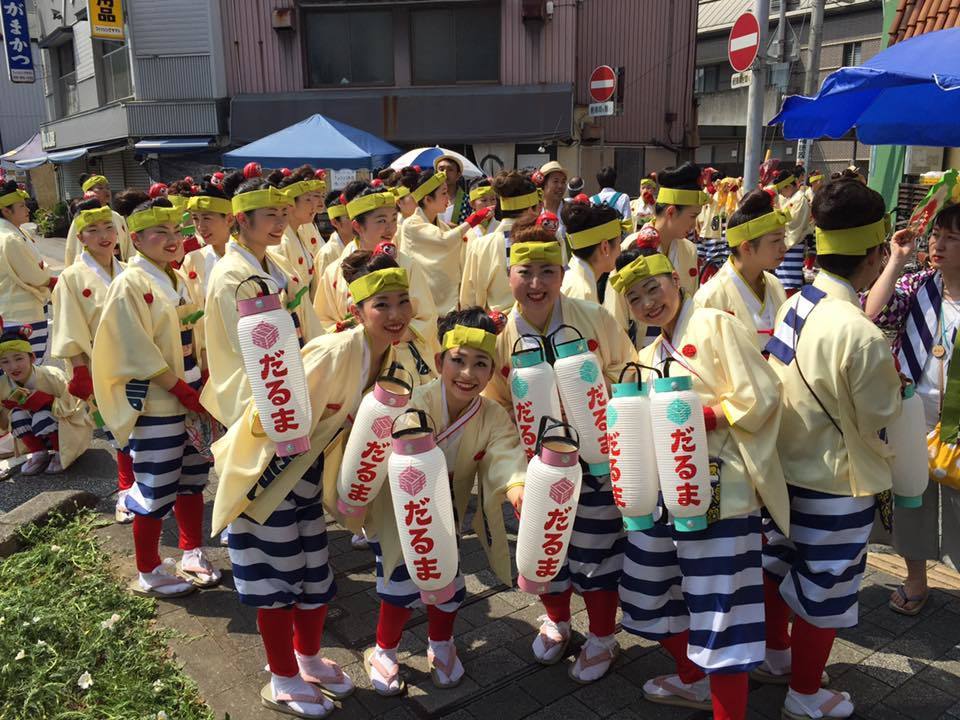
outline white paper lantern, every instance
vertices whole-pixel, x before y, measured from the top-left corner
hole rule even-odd
[[[638,381],[627,383],[622,381],[612,386],[612,396],[607,407],[607,432],[610,461],[610,475],[615,503],[623,516],[625,529],[629,531],[645,530],[652,527],[660,489],[650,412],[650,400],[648,396],[648,386],[640,382],[637,368]]]
[[[421,591],[421,599],[426,604],[441,604],[451,599],[456,591],[455,581],[458,569],[458,547],[450,484],[445,457],[436,444],[433,429],[422,411],[408,410],[397,419],[400,424],[407,418],[418,419],[418,425],[393,431],[393,453],[387,463],[393,504],[403,557],[411,579]]]
[[[692,388],[690,377],[669,377],[655,380],[650,405],[652,427],[661,491],[665,507],[672,515],[676,530],[693,531],[707,529],[706,514],[710,505],[712,492],[707,439],[702,404]]]
[[[296,330],[290,314],[284,309],[278,293],[270,293],[265,281],[260,278],[250,278],[261,286],[262,294],[257,297],[238,301],[238,334],[245,371],[251,387],[254,402],[265,433],[277,445],[276,453],[279,457],[305,453],[310,447],[309,436],[311,431],[312,411]]]
[[[400,376],[409,375],[400,364],[393,363],[386,374],[377,380],[371,392],[366,394],[360,404],[345,447],[338,480],[338,510],[346,517],[359,517],[363,515],[367,505],[376,498],[387,476],[387,463],[392,451],[392,440],[391,435],[393,422],[406,406],[412,393],[412,383]]]
[[[564,424],[551,418],[545,418],[540,434],[541,438],[538,454],[529,462],[526,475],[524,498],[518,530],[516,555],[519,588],[528,593],[541,595],[547,592],[549,584],[561,570],[567,555],[577,509],[582,479],[582,469],[579,464],[578,444]]]
[[[511,368],[509,382],[516,425],[528,460],[534,457],[537,441],[537,434],[542,418],[547,417],[557,418],[561,416],[561,405],[554,371],[547,361],[541,337],[525,336],[518,339],[518,343],[523,341],[525,337],[533,338],[538,343],[537,347],[517,350],[515,345],[511,360]]]
[[[915,386],[911,384],[905,387],[901,415],[886,428],[887,440],[894,453],[892,466],[894,501],[897,506],[907,508],[916,508],[922,506],[922,497],[927,487],[929,479],[929,465],[925,415],[921,398],[915,394]]]
[[[606,431],[606,407],[609,399],[604,378],[599,361],[583,337],[558,344],[554,338],[555,358],[554,369],[565,418],[580,436],[580,456],[587,465],[591,475],[607,475],[609,471]]]

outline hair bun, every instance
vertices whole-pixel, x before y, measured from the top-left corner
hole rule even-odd
[[[590,205],[591,203],[590,198],[586,194],[580,193],[573,198],[572,202],[576,204]]]
[[[263,173],[261,164],[257,162],[251,162],[244,166],[242,173],[244,178],[249,180],[254,178],[261,177]]]

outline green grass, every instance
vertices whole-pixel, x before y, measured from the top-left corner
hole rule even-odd
[[[28,527],[23,533],[26,549],[0,562],[0,719],[62,720],[156,720],[165,716],[171,720],[212,720],[212,714],[199,697],[196,686],[169,657],[165,633],[154,626],[155,600],[130,595],[110,572],[107,555],[98,547],[92,532],[100,521],[89,512],[67,522],[53,522],[43,527]],[[79,680],[88,672],[93,684],[81,689]]]

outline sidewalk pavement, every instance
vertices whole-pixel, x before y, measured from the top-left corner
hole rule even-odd
[[[588,628],[582,601],[574,595],[574,639],[567,660],[549,668],[535,663],[530,648],[542,610],[536,597],[501,585],[488,569],[475,535],[465,534],[461,547],[468,597],[458,616],[455,637],[467,674],[459,688],[443,691],[432,687],[426,661],[426,615],[418,611],[408,624],[400,649],[401,670],[410,690],[405,698],[382,699],[373,692],[363,669],[362,652],[374,642],[378,606],[373,553],[351,549],[349,531],[330,524],[328,539],[339,592],[328,614],[323,652],[342,666],[359,688],[331,717],[346,720],[377,718],[446,718],[450,720],[514,720],[532,718],[547,720],[637,719],[706,720],[710,714],[655,705],[643,700],[640,688],[651,677],[672,672],[672,662],[655,644],[620,631],[618,638],[622,651],[608,676],[593,685],[579,686],[566,675]],[[932,595],[924,611],[914,619],[892,613],[887,606],[889,595],[905,573],[897,556],[871,553],[860,597],[861,622],[857,628],[840,632],[828,665],[833,688],[851,692],[861,719],[958,720],[960,713],[960,576],[941,565],[931,564]],[[239,604],[233,591],[226,548],[209,547],[213,562],[225,570],[222,587],[158,604],[158,624],[178,633],[169,645],[219,720],[274,720],[281,717],[261,707],[258,693],[269,677],[253,610]],[[103,546],[116,554],[118,572],[126,579],[134,575],[132,536],[128,526],[110,525],[99,530]],[[786,688],[782,687],[751,685],[750,719],[778,720]],[[162,555],[179,559],[174,522],[166,521]],[[213,490],[207,489],[208,521]],[[509,512],[510,532],[516,529]]]

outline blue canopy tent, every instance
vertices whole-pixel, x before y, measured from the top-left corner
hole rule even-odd
[[[258,162],[265,167],[276,168],[310,164],[319,168],[348,169],[371,169],[387,165],[401,153],[400,149],[369,133],[320,115],[315,114],[296,124],[224,154],[223,161],[225,166],[241,167],[250,162]]]
[[[831,137],[838,139],[854,128],[860,142],[872,145],[891,145],[960,146],[960,27],[925,34],[900,42],[881,52],[859,67],[845,67],[829,75],[815,97],[793,96],[786,99],[780,112],[770,121],[770,125],[782,124],[784,137],[790,139]]]

